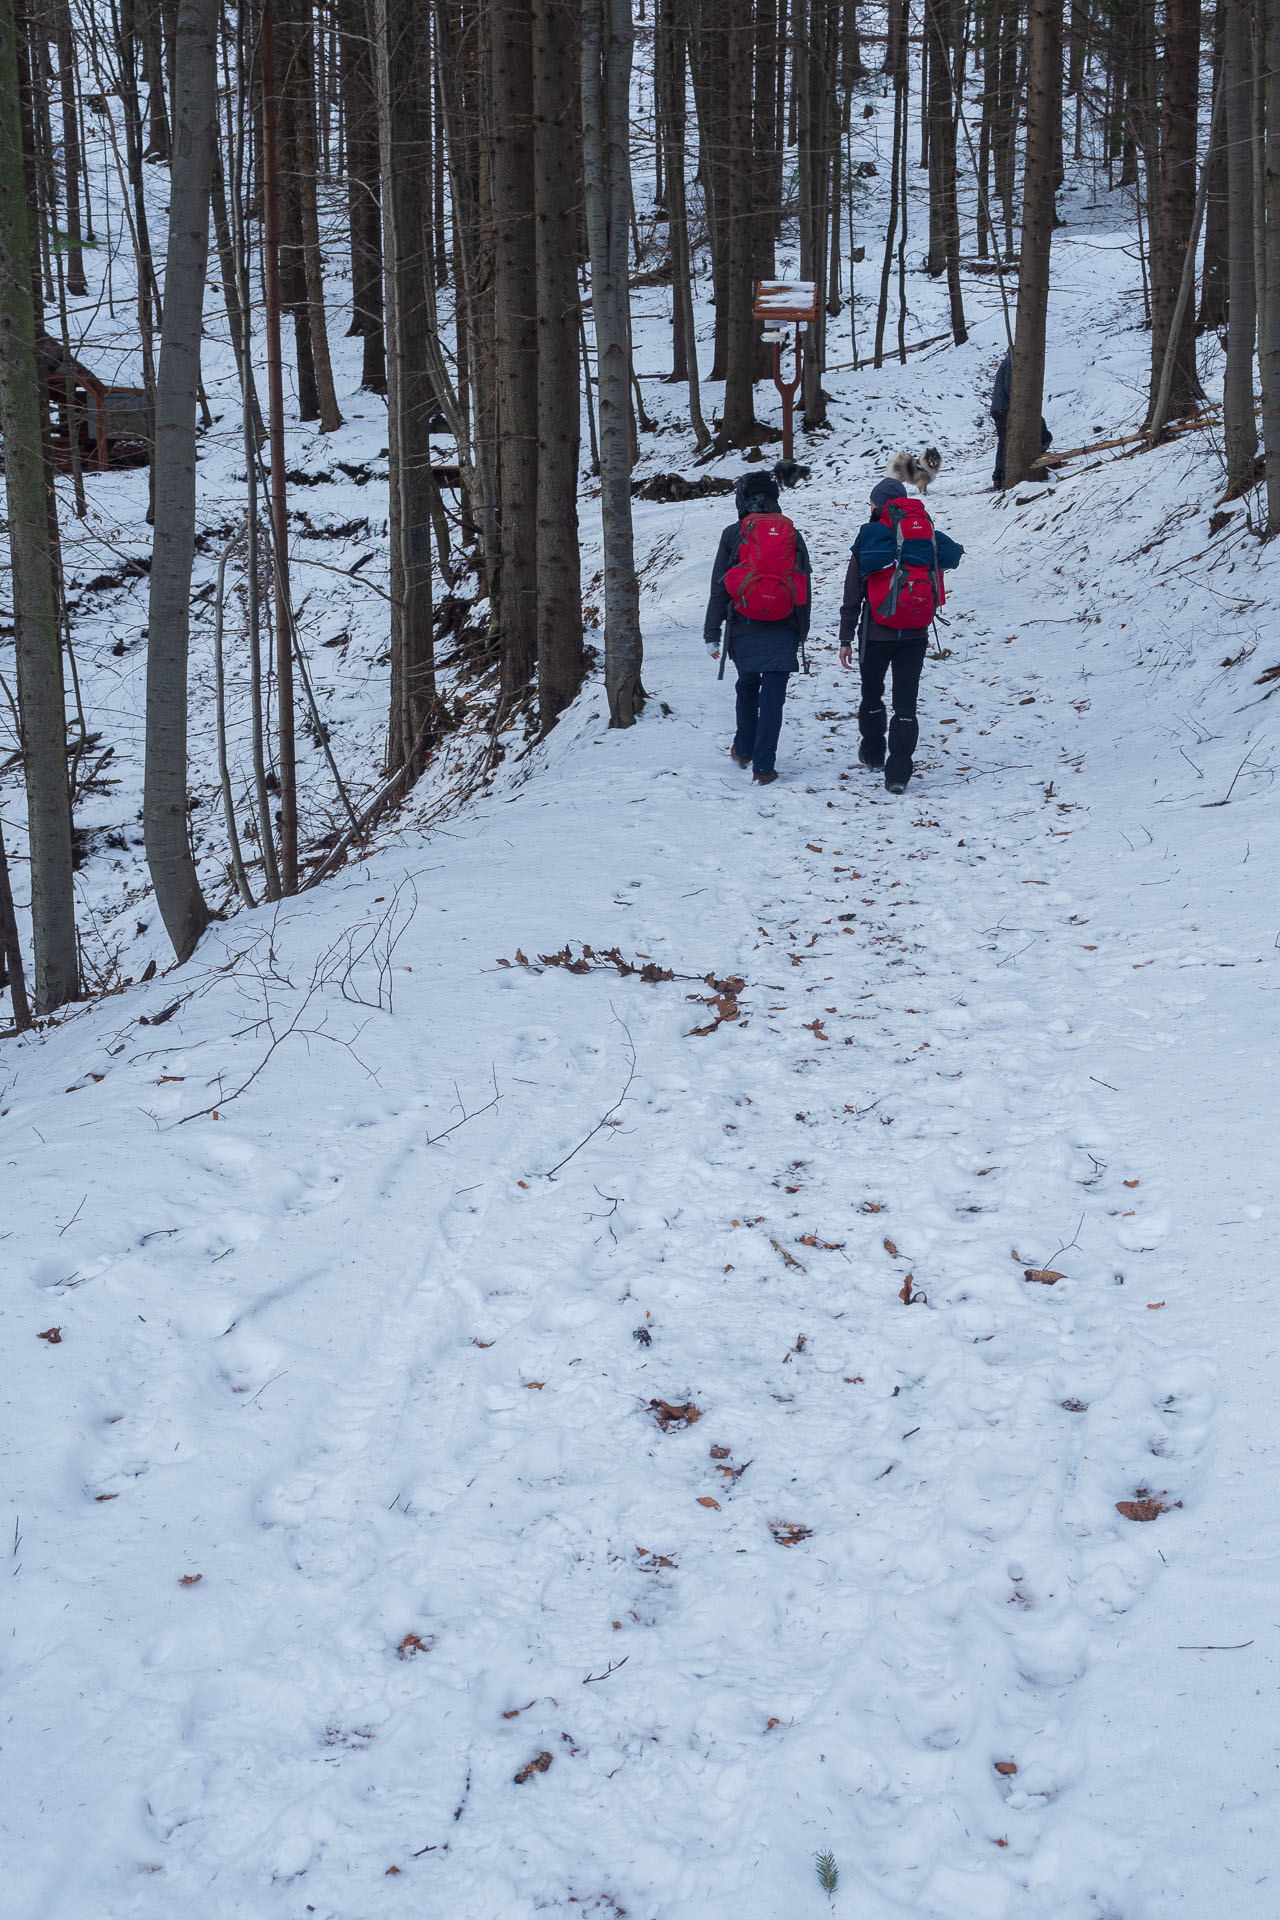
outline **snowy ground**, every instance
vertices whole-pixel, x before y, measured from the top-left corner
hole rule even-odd
[[[829,382],[838,399],[794,509],[817,566],[813,677],[792,683],[777,787],[761,793],[726,758],[731,697],[700,646],[701,607],[723,501],[641,509],[649,709],[633,731],[609,734],[596,681],[543,748],[509,756],[484,795],[431,829],[406,816],[371,857],[304,899],[215,926],[191,964],[0,1050],[5,1474],[12,1542],[0,1736],[0,1877],[19,1920],[368,1920],[625,1913],[633,1920],[771,1920],[827,1911],[811,1858],[830,1847],[842,1871],[834,1909],[859,1920],[1268,1920],[1277,1910],[1276,1216],[1272,1130],[1280,959],[1272,692],[1280,561],[1233,520],[1211,538],[1213,451],[1199,440],[994,501],[981,413],[1001,334],[995,289],[977,283],[972,346]],[[929,504],[967,550],[924,697],[920,779],[897,801],[855,764],[854,691],[833,646],[844,558],[884,450],[931,440],[948,462]],[[1080,205],[1059,241],[1048,411],[1061,446],[1133,421],[1146,364],[1125,233]],[[373,407],[323,458],[377,455]],[[344,711],[374,739],[374,662]],[[658,436],[645,468],[688,467],[688,437]],[[1145,1525],[1116,1507],[1150,1498],[1167,1509]],[[679,394],[651,384],[645,397],[672,420]]]

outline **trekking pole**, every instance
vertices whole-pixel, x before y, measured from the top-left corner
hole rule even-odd
[[[720,651],[720,663],[717,677],[718,681],[723,680],[728,657],[727,638],[722,629]]]

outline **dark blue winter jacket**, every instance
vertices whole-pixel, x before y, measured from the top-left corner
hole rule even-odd
[[[723,530],[713,567],[711,588],[704,625],[704,639],[707,644],[721,645],[721,629],[727,618],[728,652],[740,672],[797,672],[799,667],[798,644],[809,632],[811,612],[811,563],[803,537],[796,532],[796,565],[810,583],[810,591],[804,604],[797,607],[785,622],[765,622],[752,620],[737,610],[724,583],[726,572],[738,562],[742,525],[736,521]]]

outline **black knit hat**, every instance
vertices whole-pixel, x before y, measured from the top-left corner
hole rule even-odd
[[[778,482],[771,471],[743,473],[736,481],[734,491],[735,509],[740,519],[751,513],[776,513],[779,509],[780,499]]]

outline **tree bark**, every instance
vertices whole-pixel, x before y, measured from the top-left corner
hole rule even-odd
[[[1055,220],[1054,182],[1060,102],[1062,42],[1062,0],[1030,0],[1027,52],[1027,122],[1018,300],[1012,367],[1011,398],[1006,439],[1005,482],[1008,487],[1028,479],[1041,452],[1041,426],[1052,234]]]
[[[349,334],[363,338],[362,387],[369,392],[386,392],[386,374],[382,300],[381,219],[377,116],[368,14],[362,0],[339,0],[340,62],[343,101],[352,282],[352,322]]]
[[[189,613],[196,516],[196,413],[202,315],[208,251],[212,164],[217,133],[216,64],[217,0],[180,0],[175,39],[174,137],[170,167],[170,207],[156,407],[155,481],[156,510],[150,585],[143,820],[147,860],[159,910],[179,962],[189,957],[210,919],[191,852],[188,823],[187,746]]]
[[[283,76],[290,109],[294,166],[293,188],[300,237],[302,292],[307,311],[307,334],[315,380],[320,433],[334,432],[342,423],[333,377],[326,318],[318,216],[314,35],[310,4],[284,0],[288,9],[285,40],[288,50],[288,72]]]
[[[67,776],[65,700],[62,672],[40,380],[36,356],[36,316],[33,292],[33,250],[24,159],[18,34],[11,0],[0,0],[0,418],[3,422],[5,481],[12,576],[21,745],[27,798],[34,956],[35,1012],[48,1013],[76,996],[79,984],[73,881],[70,799]]]
[[[754,409],[756,326],[753,315],[755,254],[753,208],[752,88],[753,32],[750,0],[719,0],[725,22],[726,68],[717,79],[725,94],[724,132],[725,148],[720,168],[722,201],[716,207],[724,263],[717,295],[717,328],[723,326],[725,395],[718,444],[722,449],[750,444],[758,432]]]
[[[1263,151],[1263,200],[1267,239],[1261,303],[1260,355],[1263,401],[1263,435],[1266,454],[1267,532],[1272,538],[1280,533],[1280,10],[1272,0],[1265,10],[1261,64],[1265,104],[1265,131]]]
[[[681,313],[685,363],[683,377],[687,380],[690,419],[698,452],[705,451],[713,441],[702,411],[699,361],[693,298],[693,271],[689,231],[687,177],[687,116],[685,98],[689,30],[687,0],[676,0],[673,24],[672,121],[668,133],[667,184],[674,301]]]
[[[88,291],[83,264],[80,180],[82,162],[76,84],[76,61],[74,40],[68,0],[58,0],[56,23],[62,122],[64,192],[66,206],[65,221],[67,240],[67,291],[75,297],[83,296]]]
[[[427,228],[429,184],[429,83],[427,54],[413,0],[376,0],[379,122],[382,163],[384,297],[387,345],[391,578],[391,676],[387,771],[405,766],[409,780],[417,778],[425,762],[431,709],[435,696],[431,524],[434,488],[429,431],[437,400],[428,368],[430,304]]]
[[[1230,221],[1227,136],[1216,139],[1209,159],[1210,177],[1206,209],[1200,304],[1197,320],[1197,330],[1217,330],[1226,323],[1229,274],[1229,227]],[[1216,90],[1224,54],[1228,0],[1216,0],[1213,33],[1213,83]]]
[[[268,379],[268,419],[278,721],[278,774],[280,786],[280,884],[283,895],[296,894],[298,879],[298,839],[292,622],[288,570],[288,524],[283,405],[283,366],[280,324],[279,151],[278,126],[280,99],[275,63],[275,32],[271,0],[262,0],[260,44],[262,114],[262,173],[264,314]]]
[[[1154,411],[1191,235],[1197,189],[1197,112],[1199,77],[1200,0],[1167,0],[1161,133],[1158,219],[1153,222],[1152,275],[1152,364],[1149,412]],[[1204,397],[1196,366],[1194,316],[1190,302],[1185,302],[1175,337],[1167,415],[1182,417],[1193,411]]]
[[[577,695],[585,671],[577,494],[580,441],[581,391],[578,350],[578,243],[581,196],[581,128],[576,67],[580,14],[575,0],[532,0],[534,191],[536,214],[537,361],[537,475],[536,492],[537,678],[540,726],[544,734]]]
[[[15,1029],[22,1031],[30,1027],[32,1018],[25,982],[25,973],[14,908],[7,855],[2,828],[0,824],[0,986],[9,986]]]
[[[930,274],[947,274],[951,329],[957,347],[968,340],[960,272],[960,245],[956,141],[957,133],[952,65],[955,30],[955,0],[926,0],[923,31],[930,52],[929,85]]]
[[[1228,225],[1229,294],[1228,333],[1223,406],[1227,497],[1233,496],[1252,481],[1258,440],[1254,401],[1254,357],[1257,313],[1253,220],[1253,45],[1249,0],[1227,0],[1223,68],[1229,212]]]
[[[536,521],[530,510],[537,496],[538,427],[538,300],[535,220],[531,0],[491,0],[492,193],[495,248],[495,326],[501,559],[498,609],[502,652],[502,692],[508,700],[522,693],[532,681],[537,658],[539,562]]]
[[[611,727],[633,725],[644,700],[638,581],[635,568],[630,482],[630,332],[627,276],[630,210],[629,91],[634,39],[629,0],[583,0],[582,49],[582,95],[585,196],[597,354],[605,599],[605,676]]]

